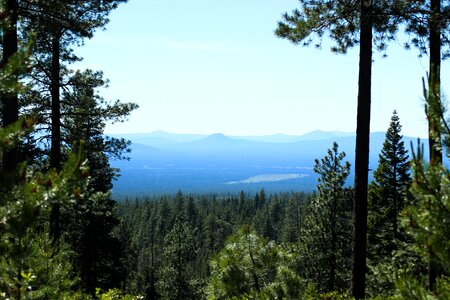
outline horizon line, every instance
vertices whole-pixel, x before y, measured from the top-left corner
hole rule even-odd
[[[318,130],[314,130],[303,133],[296,134],[280,133],[255,134],[227,134],[222,132],[204,133],[192,133],[186,132],[182,133],[178,132],[174,132],[163,130],[152,130],[154,131],[138,132],[123,132],[119,133],[107,132],[103,133],[106,135],[142,135],[159,133],[177,135],[199,135],[203,136],[220,135],[238,137],[256,137],[279,136],[291,136],[298,137],[314,133],[330,133],[352,135],[356,135],[356,130],[355,132],[347,131],[336,131]],[[371,133],[377,133],[386,132],[381,131],[371,131]]]

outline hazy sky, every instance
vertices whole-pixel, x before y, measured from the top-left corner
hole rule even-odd
[[[346,55],[337,55],[330,52],[326,41],[321,49],[296,46],[275,36],[274,31],[282,13],[297,7],[297,0],[131,0],[113,12],[106,30],[99,32],[76,52],[85,59],[76,67],[103,70],[106,78],[110,78],[110,87],[100,93],[107,99],[137,102],[140,107],[126,123],[107,126],[107,133],[132,133],[162,130],[178,133],[221,133],[234,135],[301,134],[317,129],[331,131],[355,131],[358,67],[358,48],[354,48]],[[405,38],[401,38],[398,43],[391,44],[388,50],[388,58],[382,58],[380,53],[374,52],[372,116],[371,131],[386,131],[393,110],[397,108],[403,127],[403,134],[413,136],[426,136],[426,122],[423,110],[421,78],[427,71],[427,56],[419,60],[417,50],[404,51],[401,45]],[[445,91],[449,89],[450,77],[447,61],[442,68],[442,86]]]

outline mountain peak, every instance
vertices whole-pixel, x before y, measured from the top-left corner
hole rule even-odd
[[[205,139],[218,141],[225,140],[230,140],[230,138],[225,135],[221,133],[213,133],[215,134],[208,135]]]

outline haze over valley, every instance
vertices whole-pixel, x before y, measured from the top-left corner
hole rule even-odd
[[[246,192],[256,192],[263,188],[268,192],[313,191],[316,187],[318,175],[313,172],[314,160],[325,155],[335,141],[339,144],[339,149],[347,154],[346,159],[354,164],[355,134],[346,132],[337,132],[315,131],[302,135],[285,135],[281,134],[262,136],[227,136],[219,133],[210,135],[194,134],[176,134],[160,131],[146,134],[134,134],[112,135],[116,137],[122,137],[132,142],[129,161],[112,161],[112,165],[120,169],[121,176],[114,183],[113,194],[118,197],[134,195],[144,195],[174,193],[180,190],[190,193],[236,193],[242,190]],[[370,169],[376,169],[378,157],[385,138],[385,132],[375,132],[371,134]],[[406,148],[410,150],[410,142],[417,144],[417,138],[404,137]],[[347,180],[349,185],[353,180],[352,174]]]

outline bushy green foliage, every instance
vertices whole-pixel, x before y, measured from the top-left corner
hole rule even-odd
[[[274,241],[269,241],[260,237],[248,227],[243,227],[235,234],[228,239],[225,246],[211,262],[211,276],[206,291],[208,299],[300,299],[304,282],[293,269],[292,264],[295,260],[296,252],[286,247],[276,245]]]
[[[450,299],[450,279],[447,277],[442,277],[437,280],[435,288],[433,292],[428,289],[426,284],[424,278],[418,278],[410,275],[406,274],[397,278],[395,294],[388,299],[403,299],[420,300],[424,299],[431,300],[446,300]]]
[[[75,276],[72,269],[72,254],[66,245],[60,243],[58,251],[56,250],[47,230],[41,232],[34,230],[20,241],[26,251],[23,256],[7,259],[4,258],[0,259],[0,274],[2,274],[2,281],[3,287],[8,286],[10,290],[15,287],[21,287],[21,295],[23,299],[83,299],[88,297],[76,289],[77,285],[79,281]],[[18,276],[20,271],[20,279]],[[9,289],[1,289],[5,291]],[[16,290],[15,295],[18,295]]]
[[[414,173],[411,191],[413,198],[411,205],[405,208],[401,221],[405,229],[414,239],[413,248],[424,262],[428,263],[430,273],[430,266],[438,270],[436,283],[429,277],[427,281],[425,276],[415,274],[410,270],[400,268],[395,279],[396,287],[393,298],[398,299],[449,299],[450,281],[448,277],[450,270],[450,243],[448,237],[450,233],[450,200],[450,173],[442,164],[434,164],[427,166],[423,160],[423,150],[419,148],[413,159],[413,167]]]
[[[144,298],[141,296],[134,296],[127,294],[123,294],[120,290],[116,289],[111,289],[105,292],[102,292],[101,289],[97,288],[96,293],[97,299],[102,300],[139,300]]]
[[[72,295],[70,288],[74,285],[70,262],[67,258],[67,253],[63,251],[56,251],[46,232],[38,226],[42,217],[48,216],[51,205],[55,203],[67,205],[81,197],[86,190],[87,168],[85,162],[79,154],[70,156],[60,172],[53,170],[47,171],[46,173],[31,169],[22,164],[16,172],[11,174],[2,174],[0,189],[0,288],[5,297],[19,298],[23,295],[27,299],[38,299],[42,296],[49,295]],[[31,126],[30,122],[25,121],[0,130],[0,150],[4,149],[3,145],[13,145],[16,139],[22,135],[26,126]]]
[[[425,259],[429,257],[431,251],[436,262],[441,266],[442,270],[446,273],[450,272],[450,240],[444,237],[450,236],[450,171],[440,164],[427,166],[423,161],[422,151],[418,151],[413,160],[414,175],[412,188],[411,190],[414,197],[412,205],[406,208],[403,223],[406,228],[408,233],[414,237],[416,244],[415,248],[421,256]]]

